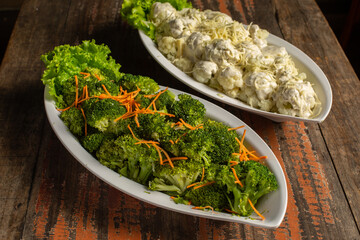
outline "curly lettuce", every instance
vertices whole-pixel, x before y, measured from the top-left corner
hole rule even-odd
[[[146,1],[138,0],[124,0],[121,11],[120,11],[123,18],[132,26],[137,29],[141,30],[148,36],[152,39],[155,39],[155,28],[154,24],[149,21],[149,15],[151,10],[151,6],[156,2],[169,2],[176,10],[180,10],[184,8],[191,8],[192,4],[185,0],[144,0]]]
[[[54,50],[47,53],[41,56],[42,61],[45,63],[46,67],[41,79],[44,84],[48,86],[50,95],[54,97],[58,108],[67,106],[63,98],[63,89],[68,81],[73,81],[75,75],[85,71],[90,72],[94,71],[111,80],[118,81],[122,75],[119,71],[121,65],[116,63],[114,59],[109,55],[111,52],[108,46],[103,44],[101,45],[96,44],[94,40],[90,41],[84,41],[78,46],[63,45],[55,47]]]

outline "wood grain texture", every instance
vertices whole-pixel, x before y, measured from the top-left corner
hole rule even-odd
[[[360,82],[345,55],[334,35],[319,9],[314,6],[313,1],[289,1],[275,0],[275,4],[280,27],[285,39],[296,45],[313,59],[321,68],[329,79],[333,92],[333,105],[329,116],[324,123],[320,124],[320,128],[330,153],[330,157],[335,167],[342,186],[346,193],[347,200],[350,204],[352,213],[356,220],[358,228],[360,228],[359,218],[360,210],[358,203],[360,200],[360,161],[358,160],[360,155],[360,149],[359,145],[360,141],[360,123],[359,119],[360,115],[360,99],[357,97],[360,93]]]
[[[290,122],[277,124],[265,119],[219,103],[198,93],[176,80],[153,60],[141,43],[138,33],[121,20],[119,13],[122,1],[98,0],[57,1],[28,0],[23,5],[0,70],[0,124],[5,127],[0,129],[0,239],[221,239],[359,239],[358,211],[357,204],[359,200],[359,136],[352,132],[359,132],[358,108],[359,82],[329,27],[314,1],[256,0],[229,1],[201,0],[192,1],[194,6],[201,9],[220,10],[247,24],[253,22],[299,47],[315,60],[328,76],[334,91],[334,104],[331,114],[325,122],[319,125]],[[129,73],[147,75],[157,80],[159,84],[179,89],[200,96],[225,108],[248,124],[265,140],[277,157],[285,172],[288,185],[289,199],[287,213],[281,226],[275,230],[256,228],[245,225],[198,218],[161,209],[133,198],[109,186],[82,167],[58,141],[46,119],[43,107],[43,87],[40,81],[43,66],[39,56],[60,44],[77,44],[85,39],[93,39],[110,47],[113,56],[122,66],[121,70]],[[356,86],[344,88],[340,86]]]

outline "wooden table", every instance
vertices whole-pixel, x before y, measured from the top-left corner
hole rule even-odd
[[[147,52],[140,41],[137,32],[122,21],[119,12],[122,0],[96,0],[26,0],[21,9],[0,70],[0,239],[190,239],[359,239],[360,217],[360,153],[360,83],[325,19],[314,0],[289,0],[193,1],[194,6],[201,9],[219,10],[246,24],[253,22],[295,45],[311,57],[326,74],[332,86],[334,99],[331,113],[323,123],[317,124],[298,122],[275,123],[263,118],[211,100],[230,111],[248,124],[264,139],[274,152],[286,173],[289,201],[286,215],[280,227],[275,230],[256,228],[245,225],[211,220],[184,215],[152,206],[128,196],[104,183],[79,164],[65,149],[54,134],[47,120],[43,105],[43,86],[40,79],[44,67],[39,56],[60,44],[77,44],[86,39],[96,39],[97,43],[105,43],[111,48],[113,57],[122,65],[122,71],[150,76],[162,84],[204,97],[176,80],[156,63]]]

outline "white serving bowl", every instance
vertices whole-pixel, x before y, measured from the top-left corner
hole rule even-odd
[[[308,119],[307,118],[295,117],[283,114],[264,111],[250,106],[240,100],[232,98],[206,85],[195,80],[171,63],[157,48],[156,44],[140,30],[138,30],[140,37],[145,47],[153,58],[167,71],[180,81],[197,91],[207,96],[240,109],[260,115],[276,122],[291,121],[300,121],[321,123],[326,118],[330,111],[332,104],[332,92],[331,87],[327,78],[323,72],[315,62],[302,51],[286,41],[270,33],[267,39],[269,45],[281,46],[286,48],[287,51],[291,56],[297,68],[302,72],[306,73],[307,77],[307,81],[311,82],[316,93],[322,105],[322,108],[320,112],[316,117]]]

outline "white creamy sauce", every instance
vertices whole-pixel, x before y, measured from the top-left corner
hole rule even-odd
[[[158,48],[163,54],[179,68],[191,76],[197,81],[208,85],[233,98],[237,98],[253,107],[272,112],[307,118],[314,117],[314,111],[320,107],[320,102],[310,82],[306,81],[306,74],[298,72],[294,63],[284,47],[268,45],[266,39],[269,33],[257,25],[251,24],[246,28],[240,23],[231,19],[227,14],[209,10],[202,11],[195,9],[185,9],[178,11],[168,3],[155,3],[152,7],[150,18],[156,26],[156,40]]]

